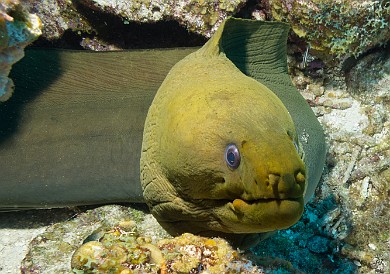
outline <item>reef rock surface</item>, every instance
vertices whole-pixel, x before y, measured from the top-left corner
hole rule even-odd
[[[41,20],[34,14],[28,13],[26,9],[16,0],[8,0],[0,2],[0,102],[6,101],[11,97],[14,87],[12,79],[7,78],[13,64],[20,60],[24,55],[23,49],[37,38],[41,33]]]
[[[292,26],[293,31],[300,37],[305,39],[312,50],[316,51],[316,55],[320,56],[324,59],[331,59],[332,55],[343,56],[348,55],[359,56],[369,49],[379,45],[386,44],[390,38],[390,3],[386,0],[371,0],[367,1],[351,0],[269,0],[268,5],[273,18],[280,21],[289,22]]]
[[[132,1],[120,0],[93,0],[71,1],[53,0],[55,1],[43,0],[32,0],[27,5],[30,10],[37,13],[41,17],[44,24],[43,37],[49,40],[58,38],[67,30],[78,32],[82,32],[82,36],[91,33],[98,34],[102,29],[96,21],[98,18],[93,15],[103,16],[106,20],[106,24],[111,22],[112,17],[117,17],[124,26],[131,22],[144,23],[154,23],[160,21],[170,21],[175,20],[190,31],[195,32],[208,37],[217,29],[219,25],[226,17],[234,14],[245,4],[245,0],[224,1],[204,0],[195,1],[181,0],[177,1],[169,0],[145,1],[141,0]]]
[[[202,273],[265,273],[264,269],[271,271],[275,269],[296,272],[292,266],[279,260],[272,261],[268,260],[268,266],[263,267],[259,266],[238,251],[233,249],[225,240],[218,238],[211,239],[186,233],[174,238],[168,235],[151,215],[128,207],[112,205],[96,208],[79,214],[70,220],[52,225],[43,233],[37,236],[30,244],[30,249],[22,264],[21,269],[22,273]]]

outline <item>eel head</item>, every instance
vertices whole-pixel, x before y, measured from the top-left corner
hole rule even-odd
[[[243,74],[224,54],[211,53],[203,48],[188,56],[174,66],[160,87],[149,110],[144,129],[144,137],[141,158],[141,180],[145,199],[152,213],[163,227],[170,233],[175,235],[186,232],[210,236],[220,235],[264,233],[289,227],[298,221],[303,212],[306,183],[306,172],[301,150],[294,124],[288,111],[276,95],[261,83]],[[210,40],[206,46],[214,41]]]
[[[178,79],[179,72],[188,69],[188,62],[183,62],[176,66],[163,84],[150,109],[145,126],[143,149],[141,159],[141,179],[144,191],[144,197],[154,215],[168,232],[175,234],[185,231],[200,234],[207,234],[211,231],[219,231],[227,233],[250,233],[265,232],[288,227],[295,223],[300,217],[303,211],[303,197],[305,190],[305,169],[295,128],[289,113],[274,93],[258,82],[244,75],[222,58],[213,61],[218,71],[231,72],[220,75],[216,73],[200,74],[194,81],[184,76],[185,81]]]

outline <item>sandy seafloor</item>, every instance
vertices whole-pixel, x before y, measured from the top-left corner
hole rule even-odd
[[[21,260],[23,259],[27,252],[28,247],[28,243],[36,236],[44,231],[45,227],[41,227],[39,228],[30,229],[20,228],[1,228],[0,235],[0,273],[18,273],[21,271],[19,269]],[[12,224],[15,220],[12,218],[7,218],[9,221],[4,220],[5,218],[1,218],[2,223],[1,226],[7,227],[8,224]]]
[[[74,214],[71,210],[61,209],[55,210],[34,210],[14,212],[0,212],[0,273],[8,274],[20,273],[20,264],[28,250],[28,246],[32,239],[41,233],[43,233],[48,226],[57,221],[65,220]]]

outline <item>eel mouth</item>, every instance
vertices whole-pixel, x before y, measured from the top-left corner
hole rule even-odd
[[[238,198],[231,201],[227,201],[224,206],[217,211],[217,213],[220,217],[220,219],[227,229],[234,233],[252,233],[267,232],[287,228],[296,223],[300,218],[303,212],[304,206],[303,196],[298,198],[278,199],[274,198],[253,200],[249,201]]]
[[[303,198],[304,197],[301,197],[297,198],[290,198],[286,199],[274,198],[268,198],[262,199],[250,200],[250,201],[238,198],[234,199],[233,201],[228,203],[229,206],[234,212],[239,213],[244,213],[251,207],[255,207],[261,205],[259,204],[271,203],[282,204],[280,203],[288,201],[293,202],[300,202]]]

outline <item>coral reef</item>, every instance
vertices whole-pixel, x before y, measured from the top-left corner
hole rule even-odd
[[[369,49],[387,43],[390,38],[390,3],[386,0],[372,0],[368,1],[348,0],[340,0],[336,1],[328,0],[312,0],[308,1],[296,0],[269,0],[270,11],[274,19],[289,22],[292,26],[293,31],[300,37],[304,38],[315,55],[320,56],[325,60],[333,59],[331,55],[336,55],[340,57],[346,55],[358,56]]]
[[[65,1],[57,0],[53,1],[43,0],[33,0],[25,4],[30,11],[38,14],[42,19],[44,25],[42,37],[48,40],[57,39],[63,35],[67,29],[82,36],[82,39],[91,39],[98,44],[107,44],[107,37],[99,37],[109,23],[109,27],[122,28],[126,31],[132,31],[127,27],[131,22],[144,23],[151,23],[174,20],[178,22],[189,30],[208,37],[217,29],[219,25],[227,16],[232,15],[236,12],[245,4],[246,0],[222,1],[205,0],[197,1],[188,1],[184,0],[178,1],[140,1],[133,1],[119,0],[115,1],[97,0],[69,1]],[[105,25],[100,27],[99,18],[104,17]],[[117,18],[120,23],[119,25],[117,21],[113,22],[113,17]],[[115,49],[115,46],[111,44],[109,49]],[[87,44],[89,41],[83,42]]]
[[[188,30],[199,33],[208,37],[217,29],[219,25],[227,16],[235,13],[246,2],[245,0],[223,1],[206,0],[200,1],[175,1],[171,0],[167,1],[131,1],[121,0],[117,1],[95,0],[84,0],[83,2],[88,6],[121,16],[124,20],[142,22],[153,22],[163,20],[176,20],[181,24],[187,27]]]
[[[145,273],[198,273],[205,271],[208,273],[264,273],[250,261],[229,245],[225,240],[218,238],[211,239],[197,236],[187,233],[181,235],[172,239],[163,239],[154,244],[150,238],[139,235],[137,231],[135,225],[125,227],[120,224],[108,231],[104,232],[101,237],[97,240],[87,242],[77,249],[73,255],[71,265],[74,273],[131,273],[134,271]]]
[[[175,21],[191,32],[198,33],[205,37],[209,37],[226,17],[234,15],[245,17],[251,17],[259,20],[270,19],[289,22],[296,34],[304,40],[311,53],[329,62],[336,56],[343,58],[349,56],[358,56],[370,49],[387,43],[390,38],[390,5],[388,1],[382,0],[358,1],[340,0],[336,1],[326,0],[312,0],[308,1],[296,0],[267,0],[259,1],[254,4],[250,1],[241,0],[229,1],[184,1],[130,1],[120,0],[116,1],[100,0],[64,1],[33,0],[24,4],[29,11],[38,14],[42,20],[44,25],[42,37],[50,42],[54,39],[72,40],[73,45],[95,50],[111,50],[133,47],[134,40],[126,41],[131,36],[136,35],[138,23],[149,23],[164,22],[165,26],[169,25],[169,21]],[[160,32],[166,31],[177,36],[173,29],[165,29],[159,26]],[[153,36],[160,36],[153,32]]]
[[[388,273],[390,269],[390,227],[389,223],[390,215],[389,209],[390,203],[390,85],[390,53],[378,51],[368,55],[358,61],[357,65],[347,73],[347,89],[360,104],[359,111],[365,128],[352,138],[344,139],[338,138],[331,143],[343,143],[339,150],[334,148],[330,151],[333,157],[341,162],[346,158],[350,161],[341,166],[345,171],[343,179],[340,183],[332,171],[329,176],[330,184],[337,184],[341,199],[345,201],[345,207],[350,213],[354,228],[346,240],[348,244],[342,249],[342,253],[361,264],[361,271],[366,272],[372,268],[380,272]]]
[[[108,43],[99,38],[99,33],[103,31],[96,18],[89,16],[94,13],[107,17],[106,24],[111,24],[109,15],[118,18],[124,26],[132,22],[149,23],[174,20],[184,26],[190,31],[209,37],[226,17],[237,14],[246,17],[250,16],[262,20],[271,17],[276,20],[290,22],[295,33],[307,41],[311,51],[325,59],[331,59],[331,55],[343,56],[348,55],[358,56],[369,49],[381,45],[386,44],[390,37],[389,25],[390,19],[390,5],[388,1],[382,0],[359,1],[339,0],[335,2],[330,0],[293,1],[289,0],[263,0],[254,6],[247,3],[243,0],[227,1],[183,1],[128,1],[84,0],[79,2],[57,1],[30,1],[25,4],[31,12],[38,14],[44,23],[43,36],[47,40],[57,39],[63,35],[66,30],[70,30],[83,36],[87,45],[90,39],[96,43]],[[248,10],[239,11],[246,4]],[[114,49],[113,45],[108,46]]]
[[[77,273],[81,271],[88,272],[124,272],[136,269],[140,271],[156,272],[161,266],[163,262],[161,250],[151,244],[151,239],[147,237],[142,237],[137,234],[135,221],[126,221],[119,224],[108,231],[100,231],[93,234],[88,238],[96,238],[96,240],[88,241],[76,250],[72,257],[71,264],[73,271]],[[101,237],[95,236],[101,234]]]
[[[341,58],[351,55],[357,56],[389,40],[389,1],[309,0],[268,0],[262,2],[263,7],[251,15],[264,19],[270,11],[274,19],[290,22],[296,34],[308,42],[310,49],[303,59],[290,56],[290,72],[295,84],[312,107],[326,131],[329,149],[327,163],[315,198],[307,206],[301,221],[290,229],[279,232],[256,247],[252,251],[263,258],[256,263],[269,266],[276,263],[278,257],[284,266],[290,265],[290,272],[297,268],[308,273],[316,273],[320,269],[348,273],[358,270],[362,273],[390,273],[389,203],[390,183],[390,126],[389,122],[390,104],[390,62],[388,53],[380,50],[359,58],[346,71],[327,67],[318,59],[309,58],[311,53],[328,61],[336,54]],[[170,239],[152,217],[131,209],[117,206],[109,206],[88,211],[67,222],[55,223],[31,242],[28,253],[22,264],[21,273],[38,273],[44,270],[51,273],[69,273],[70,258],[85,238],[95,231],[106,231],[118,226],[120,221],[136,222],[138,235],[142,235],[139,246],[157,242],[164,238]],[[99,15],[103,13],[119,18],[120,24],[128,26],[133,16],[112,11],[107,1],[83,1],[83,5],[75,7],[75,1],[54,1],[43,0],[24,3],[31,13],[38,13],[44,23],[43,36],[48,40],[63,38],[69,29],[83,38],[82,47],[99,50],[125,48],[129,45],[117,45],[95,38],[102,29],[80,10],[86,9]],[[30,25],[19,14],[28,14],[9,11],[18,11],[20,6],[17,1],[3,1],[0,5],[0,51],[10,40],[9,27],[19,27],[28,32],[20,32],[28,36],[30,26],[40,26],[37,19]],[[179,20],[191,29],[208,36],[212,31],[211,18],[199,27],[196,23],[201,10],[191,13],[191,20],[185,17],[179,19],[165,10],[156,8],[147,0],[134,15],[154,23],[158,18]],[[8,63],[1,63],[1,86],[8,86],[10,82],[2,75],[7,75],[12,62],[8,62],[8,55],[3,55]],[[222,16],[234,13],[244,1],[240,1],[233,11],[213,12]],[[91,241],[91,245],[101,246],[103,239],[98,237],[98,241]],[[205,16],[215,7],[210,2],[198,1],[209,4]],[[12,237],[7,234],[0,230],[0,238]],[[39,28],[32,28],[35,32],[33,40],[39,34]],[[20,238],[15,235],[15,243],[22,245]],[[183,4],[174,7],[184,13]],[[14,256],[10,250],[8,258]],[[126,7],[133,8],[134,2]],[[118,255],[124,250],[119,248]],[[5,253],[9,249],[0,249]],[[32,230],[29,225],[26,230]]]
[[[314,65],[302,68],[299,58],[290,57],[290,71],[294,83],[312,107],[326,132],[328,147],[327,165],[324,170],[321,182],[312,201],[306,205],[304,213],[300,221],[289,229],[280,231],[251,250],[259,256],[278,257],[287,260],[295,267],[307,273],[316,273],[316,269],[322,269],[327,273],[388,273],[390,269],[390,247],[389,220],[390,188],[390,125],[389,121],[390,105],[390,54],[384,50],[378,50],[359,59],[345,71],[336,68],[328,69],[326,67]]]
[[[70,264],[73,253],[90,234],[97,235],[94,231],[104,231],[109,230],[114,227],[123,227],[123,229],[131,229],[135,221],[138,226],[143,228],[138,231],[142,232],[145,237],[149,237],[153,241],[166,237],[171,237],[164,231],[163,231],[155,220],[141,211],[126,207],[113,205],[114,206],[105,206],[76,214],[71,219],[56,223],[51,226],[43,233],[34,238],[29,247],[29,251],[21,264],[21,273],[40,273],[44,270],[48,273],[71,273]]]
[[[43,233],[38,235],[30,244],[28,253],[22,263],[21,268],[21,273],[72,273],[204,273],[264,273],[272,271],[280,271],[280,273],[300,273],[286,261],[269,258],[262,259],[233,249],[225,240],[218,238],[208,238],[187,234],[173,238],[166,233],[152,216],[141,211],[118,205],[109,205],[87,210],[71,219],[53,224]]]
[[[321,221],[316,224],[325,229],[313,231],[313,235],[326,236],[333,247],[326,254],[332,254],[332,261],[335,254],[341,254],[354,262],[362,273],[373,271],[380,273],[388,273],[390,266],[389,225],[387,221],[390,217],[388,209],[390,202],[390,181],[389,177],[390,163],[390,125],[389,121],[390,105],[390,54],[384,50],[378,50],[358,59],[345,70],[314,66],[301,69],[298,60],[290,62],[290,70],[295,84],[312,107],[325,129],[328,145],[327,165],[323,173],[322,182],[317,190],[315,199],[307,207],[306,215],[311,211],[310,206],[318,212],[319,206],[330,196],[334,201],[334,209],[330,209],[326,219],[317,214],[312,219]]]
[[[0,102],[8,100],[12,94],[14,86],[12,80],[8,76],[9,73],[13,64],[20,60],[24,55],[24,48],[41,34],[41,20],[34,14],[29,14],[17,0],[7,0],[0,3]]]

